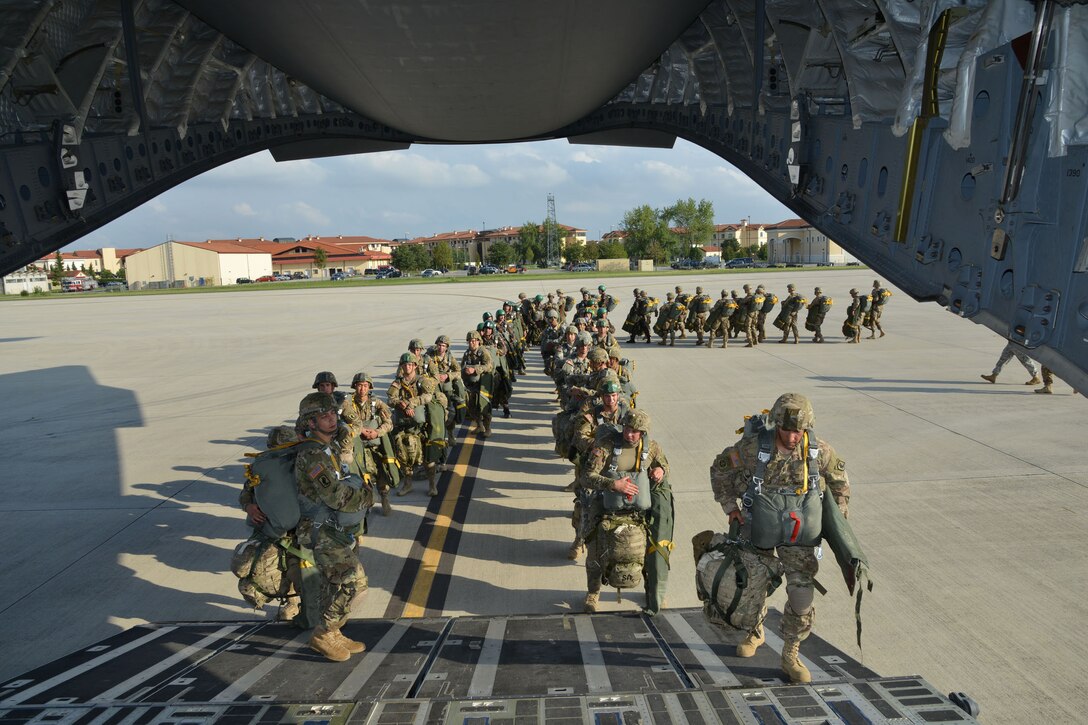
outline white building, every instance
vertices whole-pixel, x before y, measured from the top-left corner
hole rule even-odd
[[[800,219],[790,219],[766,227],[768,250],[767,262],[774,264],[805,265],[843,265],[858,262],[856,258],[807,222]]]
[[[38,290],[42,292],[50,292],[51,284],[46,271],[24,267],[9,274],[0,279],[0,288],[3,294],[19,295],[24,291],[31,294]]]
[[[272,261],[269,253],[226,242],[187,242],[171,241],[130,255],[126,259],[126,278],[129,289],[233,285],[237,278],[246,277],[252,279],[272,274]]]

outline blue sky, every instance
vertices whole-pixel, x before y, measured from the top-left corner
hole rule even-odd
[[[672,150],[572,145],[563,140],[503,145],[413,146],[409,150],[278,163],[266,151],[225,165],[172,189],[66,248],[149,247],[171,238],[187,241],[241,237],[284,237],[356,235],[390,238],[422,236],[446,231],[491,228],[545,219],[548,193],[555,194],[558,222],[586,229],[591,240],[621,225],[625,211],[646,203],[658,209],[689,197],[712,201],[717,223],[736,223],[746,217],[762,222],[774,222],[795,216],[732,166],[706,150],[679,139]]]

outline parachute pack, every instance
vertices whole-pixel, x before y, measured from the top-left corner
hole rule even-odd
[[[300,518],[294,470],[296,455],[313,442],[292,442],[257,454],[247,454],[255,459],[246,466],[245,475],[255,501],[267,519],[259,525],[249,521],[250,525],[270,540],[279,540],[295,529]]]
[[[628,476],[638,485],[638,494],[629,498],[613,491],[606,491],[601,494],[604,513],[597,527],[598,550],[603,582],[619,591],[637,587],[642,583],[642,575],[648,543],[645,514],[651,505],[651,487],[647,470],[648,454],[641,440],[636,450],[636,471],[619,471],[616,465],[621,452],[620,447],[613,448],[610,466],[601,473],[615,480]]]
[[[875,306],[883,306],[892,295],[891,291],[884,288],[878,288],[871,293],[872,304]]]
[[[764,314],[768,314],[779,301],[777,295],[770,293],[764,293],[762,306],[757,309]]]
[[[696,592],[703,605],[704,618],[713,625],[747,632],[752,631],[762,622],[766,607],[765,600],[781,586],[783,579],[782,565],[777,558],[761,556],[735,537],[735,524],[731,536],[706,531],[696,535],[692,541],[696,564]]]

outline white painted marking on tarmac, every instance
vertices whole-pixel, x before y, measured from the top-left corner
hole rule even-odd
[[[238,679],[220,693],[211,698],[209,702],[228,702],[233,701],[243,694],[254,684],[284,662],[289,655],[298,651],[311,635],[310,631],[303,631],[273,654],[262,660],[260,664]]]
[[[812,682],[830,681],[836,679],[819,666],[812,660],[808,658],[801,652],[799,658],[810,672]],[[778,653],[781,654],[784,644],[781,638],[764,627],[764,635],[766,644]]]
[[[726,664],[715,654],[710,646],[690,625],[679,612],[667,612],[664,616],[682,641],[693,654],[699,663],[711,678],[715,686],[737,686],[741,684],[739,679],[731,672]]]
[[[150,642],[176,629],[176,626],[168,626],[151,631],[146,635],[114,649],[108,653],[83,663],[78,666],[63,672],[30,688],[16,694],[0,702],[0,706],[8,706],[21,703],[64,682],[66,682],[107,662],[117,658]]]
[[[374,647],[366,653],[357,667],[347,676],[330,696],[331,700],[345,700],[354,699],[362,688],[382,663],[387,655],[400,640],[409,627],[407,623],[397,620]]]
[[[182,662],[186,661],[195,654],[210,647],[217,641],[226,637],[242,625],[232,625],[223,627],[197,642],[152,666],[140,673],[99,694],[93,699],[99,702],[116,700],[126,693],[159,674]]]
[[[578,638],[588,686],[590,692],[611,692],[612,688],[604,660],[603,654],[589,615],[575,615],[574,620],[575,630]]]
[[[474,698],[491,696],[497,672],[500,654],[505,635],[507,620],[503,618],[497,618],[489,621],[480,654],[467,694]]]

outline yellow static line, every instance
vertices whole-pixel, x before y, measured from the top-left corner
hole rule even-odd
[[[407,618],[418,618],[424,616],[427,602],[442,554],[457,501],[469,466],[468,462],[478,439],[474,432],[469,432],[464,440],[460,454],[451,474],[449,484],[445,492],[429,538],[414,582],[403,612],[401,616]]]

